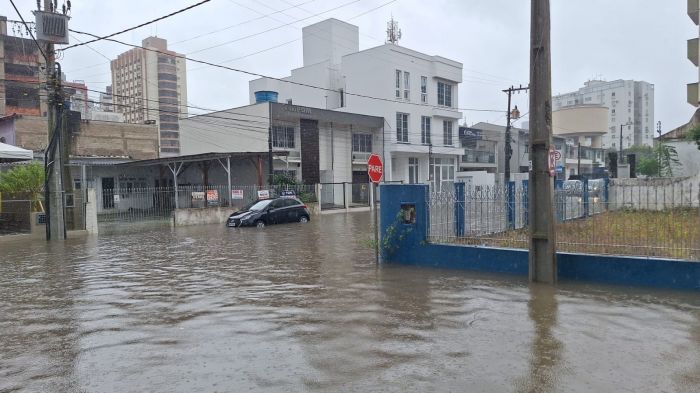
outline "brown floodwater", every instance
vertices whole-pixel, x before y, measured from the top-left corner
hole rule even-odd
[[[27,391],[66,392],[141,392],[344,391],[567,392],[700,392],[700,294],[569,283],[554,288],[528,284],[525,279],[446,270],[393,266],[375,267],[373,251],[364,243],[369,231],[370,214],[325,215],[307,224],[293,224],[264,228],[227,229],[221,226],[133,229],[113,234],[49,244],[43,241],[0,243],[0,392]]]

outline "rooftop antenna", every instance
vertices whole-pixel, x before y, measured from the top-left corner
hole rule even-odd
[[[394,20],[392,14],[391,20],[387,24],[387,42],[394,44],[398,44],[398,42],[402,36],[401,31],[398,26],[398,22]]]

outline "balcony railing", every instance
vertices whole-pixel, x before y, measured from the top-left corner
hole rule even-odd
[[[475,163],[492,164],[496,164],[495,157],[495,153],[486,151],[466,151],[461,160],[462,163]]]

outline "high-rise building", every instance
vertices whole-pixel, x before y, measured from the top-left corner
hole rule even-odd
[[[595,80],[590,80],[581,88],[574,92],[557,95],[552,98],[552,110],[556,111],[568,107],[595,104],[607,107],[609,116],[608,131],[602,138],[602,148],[618,150],[622,139],[622,148],[625,149],[635,145],[653,145],[654,119],[654,85],[644,81],[622,80],[609,81]]]
[[[124,115],[125,122],[136,123],[149,123],[153,121],[159,126],[160,150],[162,156],[171,156],[180,154],[179,119],[187,115],[187,93],[185,60],[183,56],[167,49],[167,40],[155,37],[148,37],[142,41],[142,48],[135,48],[121,54],[111,62],[113,97],[115,109]]]
[[[100,106],[101,111],[106,112],[114,112],[114,105],[113,107],[114,99],[112,93],[112,87],[113,86],[109,85],[105,87],[105,92],[101,92],[99,100]]]

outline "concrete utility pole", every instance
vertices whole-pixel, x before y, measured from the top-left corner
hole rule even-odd
[[[555,248],[556,240],[554,230],[553,199],[553,180],[548,169],[549,151],[552,140],[551,91],[550,23],[550,13],[549,0],[531,0],[530,102],[530,153],[531,167],[528,196],[529,202],[529,275],[530,281],[555,284],[557,280],[557,268]]]
[[[47,199],[47,211],[46,236],[47,240],[64,240],[66,236],[63,183],[63,142],[61,136],[64,127],[56,125],[64,120],[62,112],[63,104],[60,69],[56,70],[54,47],[53,43],[46,43],[46,53],[47,91],[49,99],[47,117],[49,147],[45,156],[46,180],[45,199]],[[44,0],[44,11],[49,12],[52,8],[52,0]]]
[[[513,111],[511,108],[511,97],[514,92],[524,91],[528,90],[528,87],[524,87],[523,88],[521,84],[518,88],[511,87],[502,91],[508,94],[507,122],[505,134],[505,161],[504,184],[507,185],[510,180],[510,176],[511,172],[510,167],[510,163],[512,156],[513,151],[511,145],[511,123],[513,115]],[[516,121],[519,117],[519,112],[517,112]],[[516,106],[516,112],[517,110],[517,104]]]

